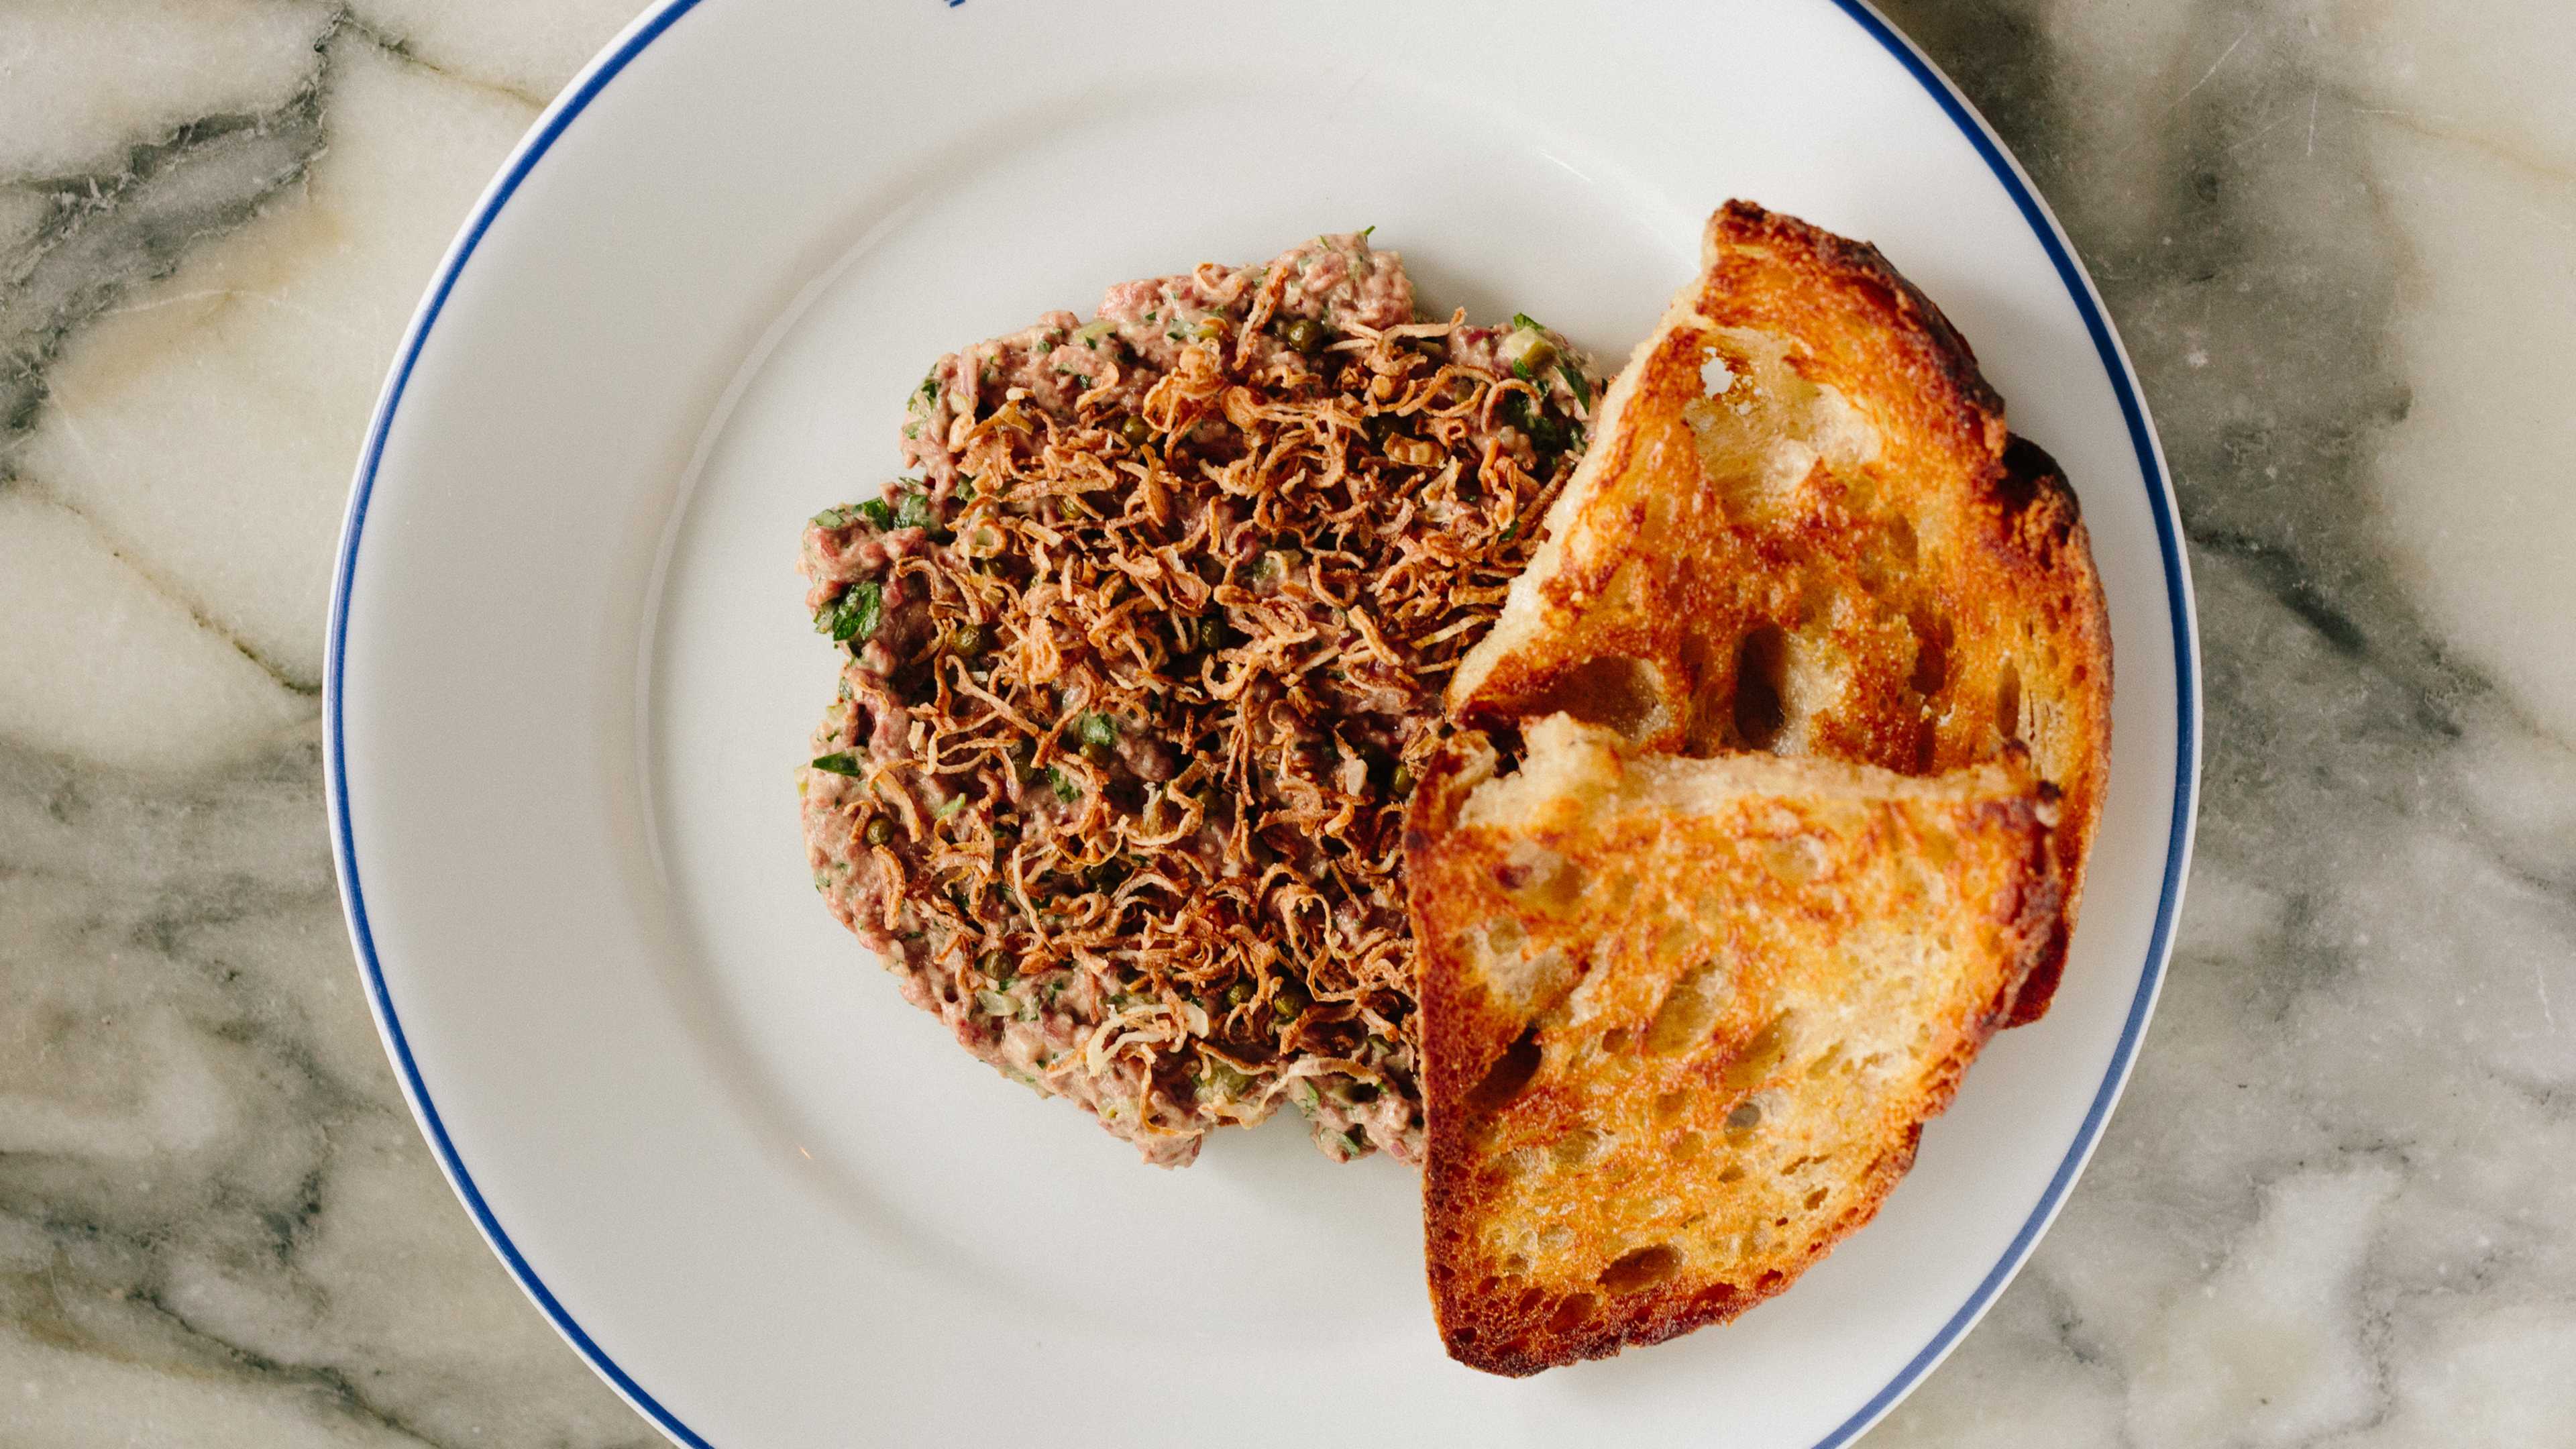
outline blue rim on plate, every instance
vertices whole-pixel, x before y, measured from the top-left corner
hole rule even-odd
[[[2127,1077],[2169,958],[2197,810],[2200,688],[2192,596],[2162,454],[2130,364],[2097,295],[2055,219],[2000,141],[1947,78],[1864,0],[1832,0],[1934,98],[1992,171],[2041,243],[2080,315],[2113,387],[2145,482],[2161,555],[2173,637],[2177,705],[2176,790],[2160,896],[2143,971],[2111,1061],[2076,1136],[2039,1201],[2001,1256],[1954,1315],[1873,1397],[1818,1442],[1814,1449],[1837,1449],[1873,1425],[1952,1349],[2026,1259],[2089,1157]],[[695,1449],[713,1448],[616,1363],[561,1305],[497,1219],[458,1154],[414,1061],[373,944],[348,811],[342,707],[347,616],[359,544],[382,455],[412,371],[457,281],[490,226],[553,144],[625,68],[702,0],[664,0],[589,66],[524,138],[451,247],[410,327],[369,425],[342,533],[332,592],[324,692],[327,804],[345,913],[373,1012],[404,1091],[444,1171],[484,1237],[524,1290],[595,1371],[668,1436]]]

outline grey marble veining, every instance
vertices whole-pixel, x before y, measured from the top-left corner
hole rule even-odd
[[[2059,1224],[1986,1321],[1871,1440],[1892,1445],[2576,1445],[2576,647],[2576,342],[2575,23],[2539,0],[2462,9],[2416,0],[1912,0],[1890,6],[2001,129],[2079,243],[2147,383],[2183,502],[2207,647],[2208,765],[2198,863],[2169,987],[2132,1088]],[[622,3],[22,0],[0,9],[0,824],[0,1445],[619,1445],[653,1441],[518,1296],[436,1176],[369,1027],[332,893],[317,777],[318,618],[349,459],[393,340],[455,221],[537,106],[624,17]]]

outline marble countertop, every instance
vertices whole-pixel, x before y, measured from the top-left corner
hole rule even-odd
[[[2056,1228],[1986,1321],[1870,1441],[1875,1445],[2576,1445],[2576,642],[2576,24],[2545,0],[2458,7],[2429,0],[1905,0],[1889,7],[2003,131],[2077,240],[2145,378],[2182,497],[2207,651],[2208,761],[2198,859],[2169,985],[2129,1094]],[[399,331],[458,218],[540,106],[627,17],[634,0],[14,0],[0,8],[0,1196],[0,1446],[607,1446],[658,1442],[556,1338],[476,1237],[411,1124],[370,1026],[339,918],[324,835],[317,723],[326,578],[357,439]]]

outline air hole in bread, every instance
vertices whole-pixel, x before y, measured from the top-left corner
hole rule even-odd
[[[1632,1049],[1636,1041],[1636,1032],[1624,1027],[1605,1032],[1600,1040],[1600,1050],[1608,1055],[1622,1055]]]
[[[1762,848],[1764,861],[1771,874],[1783,881],[1794,885],[1803,884],[1813,877],[1818,870],[1817,847],[1813,841],[1803,836],[1767,841]]]
[[[1829,1194],[1829,1190],[1820,1186],[1807,1194],[1803,1201],[1803,1208],[1808,1211],[1814,1211],[1824,1203]]]
[[[1685,919],[1667,920],[1658,930],[1655,939],[1655,958],[1660,961],[1673,961],[1682,957],[1702,934],[1694,925]]]
[[[1632,872],[1623,870],[1613,875],[1609,883],[1607,898],[1608,909],[1612,914],[1624,913],[1632,902],[1639,887],[1639,878]]]
[[[1491,957],[1485,964],[1487,988],[1517,1008],[1525,1021],[1545,1014],[1561,1003],[1574,984],[1574,972],[1562,950],[1552,945],[1530,956],[1515,955]]]
[[[1865,470],[1853,470],[1841,475],[1845,507],[1854,513],[1866,515],[1875,511],[1878,503],[1878,491],[1873,476]],[[1910,526],[1901,517],[1895,520],[1897,526],[1908,528],[1910,537]]]
[[[1493,923],[1487,928],[1485,938],[1490,951],[1498,955],[1517,955],[1525,937],[1523,929],[1518,921],[1508,918],[1504,918]]]
[[[1814,627],[1829,630],[1843,601],[1843,594],[1833,581],[1820,577],[1808,579],[1800,589],[1796,609],[1796,622],[1802,627]]]
[[[1691,1094],[1683,1090],[1676,1089],[1661,1093],[1655,1100],[1652,1108],[1655,1119],[1659,1122],[1669,1122],[1681,1115],[1691,1102]]]
[[[1807,1076],[1811,1079],[1821,1079],[1831,1073],[1842,1057],[1841,1042],[1830,1043],[1806,1068]]]
[[[1681,1265],[1681,1253],[1668,1244],[1657,1244],[1626,1253],[1607,1266],[1597,1278],[1601,1287],[1614,1294],[1628,1294],[1650,1287],[1670,1277]]]
[[[1792,1037],[1790,1013],[1782,1012],[1754,1034],[1721,1074],[1720,1087],[1729,1094],[1743,1091],[1768,1077],[1786,1054]]]
[[[1731,672],[1719,666],[1720,644],[1703,629],[1687,629],[1680,642],[1680,663],[1691,691],[1681,753],[1693,758],[1707,758],[1722,753],[1729,745],[1727,712]]]
[[[1787,640],[1778,626],[1766,625],[1747,634],[1739,646],[1732,709],[1732,724],[1736,743],[1745,749],[1770,750],[1778,743],[1787,726],[1783,700],[1787,671]]]
[[[1914,693],[1927,698],[1934,695],[1947,683],[1949,647],[1945,627],[1936,619],[1918,611],[1908,622],[1916,646],[1909,686]]]
[[[1669,1147],[1669,1154],[1677,1160],[1686,1161],[1695,1160],[1706,1151],[1707,1143],[1706,1135],[1695,1129],[1685,1129],[1674,1137]]]
[[[1515,851],[1513,860],[1495,869],[1496,884],[1515,894],[1530,907],[1553,914],[1564,914],[1576,904],[1584,890],[1588,876],[1582,865],[1541,847]]]
[[[1661,671],[1646,661],[1606,655],[1592,660],[1562,676],[1523,712],[1532,719],[1560,711],[1580,721],[1612,730],[1632,741],[1644,738],[1663,723]]]
[[[1597,1304],[1597,1297],[1590,1293],[1577,1293],[1563,1299],[1547,1321],[1548,1332],[1561,1334],[1577,1328],[1592,1316]]]
[[[1669,990],[1645,1032],[1645,1048],[1650,1054],[1668,1054],[1704,1040],[1715,1022],[1730,983],[1711,960],[1684,973]]]
[[[2021,739],[2021,719],[2022,691],[2019,671],[2013,661],[2006,659],[1999,670],[1995,699],[1995,723],[1998,734],[2009,740]]]
[[[1562,1170],[1579,1169],[1597,1158],[1608,1144],[1600,1133],[1584,1128],[1575,1128],[1559,1136],[1550,1149],[1557,1165]]]
[[[1449,1334],[1450,1341],[1460,1347],[1472,1346],[1479,1339],[1478,1331],[1472,1326],[1457,1328]]]
[[[1918,552],[1917,538],[1910,521],[1900,515],[1886,522],[1884,536],[1888,549],[1895,557],[1905,563],[1910,564],[1916,560]]]
[[[1514,1253],[1506,1257],[1500,1266],[1501,1272],[1506,1275],[1516,1277],[1527,1273],[1531,1267],[1531,1260],[1523,1254]]]
[[[1749,1133],[1759,1126],[1763,1117],[1762,1109],[1757,1102],[1747,1101],[1737,1105],[1728,1113],[1724,1125],[1730,1133]]]
[[[1722,1184],[1732,1184],[1740,1181],[1747,1175],[1741,1164],[1732,1164],[1719,1172],[1717,1180]]]
[[[1492,1064],[1483,1078],[1468,1095],[1467,1102],[1473,1110],[1489,1112],[1509,1102],[1525,1090],[1538,1071],[1543,1058],[1535,1028],[1527,1031]]]

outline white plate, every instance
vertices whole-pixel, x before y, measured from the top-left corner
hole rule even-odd
[[[2152,1006],[2189,846],[2197,729],[2189,592],[2152,434],[2100,305],[2028,185],[1959,98],[1872,14],[1836,3],[1128,5],[673,0],[640,21],[549,111],[466,224],[387,384],[355,486],[334,607],[327,704],[334,822],[348,917],[384,1036],[427,1136],[494,1249],[583,1355],[667,1434],[692,1445],[1295,1443],[1334,1433],[1419,1442],[1812,1445],[1852,1437],[1939,1360],[2028,1253],[2094,1143]],[[1384,1159],[1335,1168],[1288,1126],[1219,1138],[1188,1172],[1153,1172],[1067,1105],[1038,1099],[961,1054],[832,923],[806,883],[790,773],[834,678],[791,567],[803,518],[893,473],[899,400],[938,352],[1200,259],[1257,260],[1307,233],[1375,224],[1440,308],[1536,313],[1611,359],[1623,356],[1691,268],[1700,219],[1735,194],[1877,241],[1971,337],[2022,430],[2063,460],[2090,520],[2117,641],[2116,756],[2081,934],[2052,1015],[1990,1048],[1879,1219],[1781,1300],[1675,1344],[1511,1384],[1443,1359],[1422,1289],[1415,1176]]]

